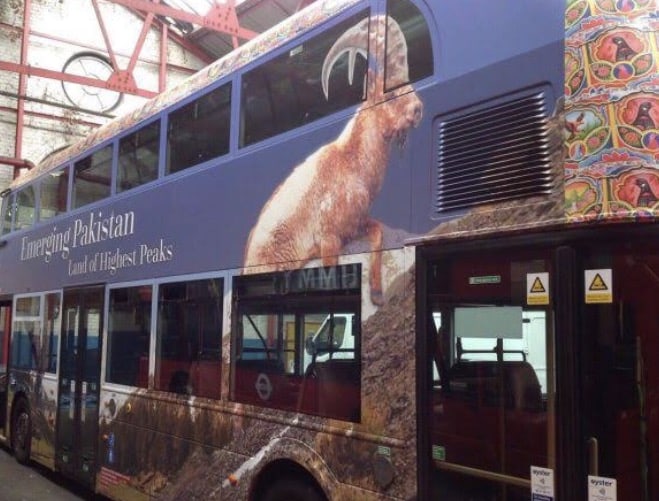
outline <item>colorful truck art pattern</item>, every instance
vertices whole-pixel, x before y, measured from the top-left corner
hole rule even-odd
[[[566,161],[565,166],[565,210],[568,221],[594,220],[606,218],[639,218],[656,215],[659,208],[659,172],[656,167],[659,156],[659,79],[658,73],[659,21],[654,0],[578,0],[568,2],[566,17],[565,88],[566,103],[565,126]]]

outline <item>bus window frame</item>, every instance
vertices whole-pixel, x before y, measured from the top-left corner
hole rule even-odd
[[[48,221],[61,217],[68,212],[69,195],[68,168],[68,163],[64,166],[47,172],[36,180],[39,187],[38,206],[38,213],[37,211],[38,218],[37,223]],[[44,190],[42,189],[44,184],[52,178],[57,179],[61,178],[63,175],[67,181],[65,193],[66,198],[64,208],[51,216],[44,218],[42,217],[43,207],[43,201],[42,197]]]
[[[59,370],[61,346],[61,318],[58,328],[57,345],[55,350],[51,352],[50,335],[47,331],[48,323],[48,313],[46,297],[50,295],[59,295],[59,314],[61,317],[62,311],[63,289],[52,289],[54,290],[43,291],[32,293],[27,293],[17,294],[13,296],[12,305],[12,324],[10,348],[7,358],[10,369],[25,372],[34,372],[56,376],[59,374]],[[16,332],[15,325],[16,321],[27,321],[39,321],[39,330],[36,348],[40,350],[37,354],[37,359],[34,367],[17,366],[13,356],[13,345],[17,342],[14,338]],[[39,312],[35,315],[25,315],[18,313],[17,308],[18,301],[25,298],[39,298]],[[50,370],[51,364],[51,358],[54,354],[56,358],[54,370]]]
[[[221,367],[220,386],[220,396],[217,400],[226,400],[227,389],[225,379],[228,372],[223,356],[224,344],[224,338],[230,330],[231,292],[230,287],[235,270],[226,270],[219,272],[208,272],[164,277],[152,280],[144,280],[112,283],[106,285],[104,300],[104,309],[101,363],[100,372],[101,389],[105,390],[125,392],[140,389],[159,392],[162,390],[155,390],[155,378],[157,347],[157,317],[159,286],[163,284],[211,279],[219,279],[223,282],[222,301],[222,328],[220,350]],[[117,289],[143,286],[148,285],[152,287],[151,312],[148,359],[147,386],[143,388],[109,381],[107,377],[108,358],[110,349],[109,320],[110,312],[110,290]]]
[[[39,188],[38,183],[31,182],[22,186],[14,192],[15,210],[13,220],[14,227],[20,223],[19,217],[22,212],[21,207],[31,209],[31,213],[30,220],[15,230],[17,231],[31,229],[38,221],[38,206]],[[28,195],[28,191],[32,191],[32,203],[30,206],[26,205],[21,205],[19,200],[22,195]]]
[[[140,123],[135,127],[131,128],[128,132],[118,135],[114,141],[117,149],[116,154],[116,168],[113,173],[113,178],[112,185],[113,191],[112,198],[123,193],[130,192],[157,181],[161,176],[161,167],[162,159],[161,152],[163,127],[162,122],[163,118],[161,114],[158,114]],[[125,189],[120,189],[119,185],[121,181],[120,176],[121,160],[121,145],[122,141],[126,140],[130,137],[143,131],[158,122],[158,128],[157,137],[158,139],[156,152],[157,158],[155,173],[155,178],[145,182],[140,183]],[[134,148],[132,151],[135,152]]]
[[[15,192],[8,189],[2,196],[2,228],[1,233],[3,236],[11,233],[14,231],[13,227],[13,223],[15,215]],[[6,219],[9,214],[11,216],[8,222]]]
[[[153,281],[145,280],[124,283],[108,284],[105,290],[102,349],[101,376],[102,384],[108,384],[124,388],[141,389],[148,389],[152,387],[150,374],[153,374],[151,364],[153,343],[155,334],[154,317],[154,303],[153,299],[155,295],[156,287]],[[136,289],[147,286],[151,288],[149,329],[147,351],[148,361],[146,377],[146,383],[143,387],[137,384],[132,385],[109,380],[109,374],[108,370],[111,368],[112,354],[111,346],[112,342],[112,336],[110,331],[111,301],[111,295],[113,290],[128,289]],[[139,361],[136,370],[136,383],[137,381],[139,367]]]
[[[244,154],[269,145],[288,140],[309,130],[322,129],[328,124],[346,117],[354,116],[356,110],[370,99],[371,79],[366,74],[366,96],[357,103],[336,110],[316,119],[247,144],[242,144],[243,114],[242,104],[244,97],[242,88],[244,75],[281,57],[318,36],[333,29],[350,18],[363,14],[367,17],[372,17],[378,14],[379,10],[373,2],[357,3],[348,9],[289,40],[281,46],[265,54],[240,68],[236,73],[237,80],[235,89],[238,94],[237,98],[234,102],[236,126],[232,130],[235,134],[235,140],[232,144],[234,154]],[[367,69],[372,68],[376,61],[377,56],[376,51],[370,48],[367,61]],[[373,28],[372,22],[368,30]]]
[[[245,133],[248,123],[258,123],[264,121],[259,119],[248,119],[249,112],[248,97],[258,95],[246,93],[244,87],[254,79],[257,83],[272,82],[277,79],[272,77],[295,64],[292,58],[304,53],[304,47],[308,45],[315,51],[326,45],[328,49],[324,52],[324,58],[335,41],[341,37],[343,32],[333,33],[344,25],[344,32],[365,20],[369,20],[369,30],[374,27],[370,22],[373,9],[363,6],[352,14],[341,18],[331,25],[325,25],[323,30],[315,31],[308,36],[286,44],[285,50],[278,51],[256,65],[241,72],[241,97],[239,105],[240,122],[238,128],[240,132],[239,149],[245,148],[291,131],[296,131],[306,125],[315,123],[340,111],[361,106],[368,98],[368,68],[373,64],[374,50],[370,47],[365,61],[361,62],[365,67],[363,74],[364,85],[359,85],[360,75],[349,86],[352,92],[361,92],[362,87],[366,89],[367,93],[348,105],[340,104],[330,107],[331,98],[322,99],[322,89],[317,87],[319,82],[314,85],[308,85],[309,95],[315,89],[320,96],[319,102],[331,109],[323,111],[321,115],[315,118],[298,117],[294,125],[286,124],[282,127],[275,127],[279,121],[274,105],[268,115],[268,123],[275,126],[274,130],[264,131],[260,129],[255,129],[256,138],[247,141]],[[293,90],[281,94],[271,91],[266,92],[270,104],[278,102],[280,98],[295,96],[297,93]],[[312,60],[311,65],[316,65],[320,71],[323,59]],[[300,106],[296,111],[311,111],[310,106]],[[293,71],[285,71],[286,75],[292,75]],[[293,84],[294,78],[287,83]],[[258,89],[264,85],[256,85]]]
[[[407,82],[389,85],[387,75],[388,72],[387,43],[389,31],[388,23],[385,28],[385,35],[384,54],[382,54],[383,80],[383,89],[385,93],[389,93],[407,85],[415,84],[432,78],[437,72],[436,56],[439,52],[439,48],[436,39],[438,31],[431,12],[426,7],[423,2],[416,0],[403,0],[407,3],[416,8],[427,29],[427,33],[429,44],[428,48],[431,52],[430,57],[431,68],[429,73],[417,77],[409,76]],[[394,0],[386,0],[386,4],[384,8],[385,15],[390,16],[390,7]],[[409,41],[406,36],[406,40],[409,49]]]
[[[295,277],[290,271],[282,271],[248,274],[234,277],[232,288],[230,374],[229,401],[247,405],[254,405],[272,410],[289,411],[355,422],[361,422],[362,357],[361,320],[364,289],[362,278],[363,262],[356,261],[339,265],[293,269],[292,273],[316,272],[319,277],[329,268],[338,270],[358,267],[350,270],[358,280],[357,286],[329,288],[323,287],[285,290]],[[307,366],[305,362],[309,357],[306,351],[308,332],[299,332],[299,328],[305,326],[307,317],[324,317],[344,313],[353,314],[353,358],[317,361],[314,354]],[[262,333],[256,332],[264,348],[244,350],[244,318],[250,315],[276,319],[274,347],[266,346]],[[294,368],[286,367],[287,355],[292,351],[285,348],[287,330],[284,321],[287,317],[293,319],[296,331],[293,351]],[[271,392],[256,388],[259,400],[245,393],[245,382],[258,372],[257,385],[262,378],[269,378]],[[261,358],[243,357],[244,353],[266,354]],[[272,290],[265,290],[262,284],[272,279]],[[336,399],[337,395],[332,393],[340,389],[345,398]]]
[[[118,145],[118,139],[115,137],[98,145],[93,148],[88,150],[70,162],[69,191],[68,203],[72,211],[85,210],[114,198],[114,186],[116,175],[116,156]],[[109,161],[110,165],[108,184],[108,193],[101,197],[93,200],[85,202],[79,205],[78,198],[75,193],[78,176],[78,165],[87,161],[92,162],[95,155],[100,153],[107,148],[110,153],[110,157]],[[79,170],[82,172],[96,167],[92,164],[84,169]]]
[[[203,89],[203,92],[197,92],[192,94],[169,108],[158,117],[162,116],[160,143],[160,147],[159,172],[160,176],[166,178],[204,166],[231,155],[233,146],[232,140],[234,119],[234,108],[235,104],[234,95],[234,87],[236,83],[234,78],[223,78],[217,82],[214,82]],[[169,131],[171,116],[196,102],[204,99],[214,92],[217,91],[229,85],[228,119],[229,117],[227,144],[227,150],[216,156],[211,157],[200,162],[191,164],[173,171],[169,170]]]
[[[153,385],[153,390],[174,393],[183,393],[179,390],[172,390],[172,380],[170,379],[169,388],[163,388],[161,383],[159,373],[163,363],[168,358],[162,357],[162,332],[159,327],[161,300],[161,291],[164,286],[175,285],[185,285],[197,282],[203,282],[218,281],[218,291],[217,302],[220,309],[219,316],[220,331],[217,336],[218,348],[217,356],[209,359],[202,356],[207,353],[203,344],[199,346],[195,358],[188,360],[191,366],[196,365],[198,374],[203,361],[216,363],[220,371],[219,378],[217,382],[217,391],[216,395],[201,394],[201,381],[196,381],[198,388],[192,386],[193,380],[189,379],[186,382],[188,386],[186,394],[191,396],[219,400],[221,396],[222,368],[222,340],[224,329],[224,319],[225,313],[224,295],[225,285],[224,278],[219,276],[211,276],[203,278],[189,278],[160,281],[155,287],[154,298],[156,312],[155,325],[155,333]],[[203,304],[211,303],[210,296],[204,296]],[[175,363],[183,360],[179,358],[170,360]],[[180,336],[185,340],[191,336]],[[183,327],[180,331],[185,332]]]

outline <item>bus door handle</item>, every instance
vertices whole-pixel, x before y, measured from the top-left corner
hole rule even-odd
[[[588,454],[588,468],[589,474],[594,476],[598,476],[599,472],[599,447],[597,438],[591,437],[587,440]]]
[[[80,403],[81,413],[80,417],[81,423],[85,421],[87,402],[87,388],[88,384],[86,381],[82,381],[81,386],[81,399]]]

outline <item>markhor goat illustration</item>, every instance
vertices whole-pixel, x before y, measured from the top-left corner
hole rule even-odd
[[[336,140],[321,147],[293,170],[274,192],[263,207],[247,241],[244,263],[247,273],[297,268],[318,257],[325,266],[336,265],[342,248],[355,239],[367,237],[371,245],[370,274],[371,301],[378,306],[383,303],[381,267],[381,254],[383,235],[381,224],[369,216],[371,205],[381,189],[388,163],[392,142],[404,147],[407,130],[418,125],[421,120],[423,105],[408,81],[407,45],[402,31],[396,21],[387,16],[387,82],[390,87],[402,85],[383,102],[383,70],[378,68],[375,79],[368,79],[372,92]],[[351,84],[357,54],[366,57],[369,39],[369,20],[365,19],[346,31],[332,46],[324,61],[321,78],[324,93],[327,99],[329,76],[335,63],[347,53],[349,60],[349,78]],[[370,22],[374,33],[383,33],[384,16],[379,16]],[[384,36],[370,45],[384,51]]]

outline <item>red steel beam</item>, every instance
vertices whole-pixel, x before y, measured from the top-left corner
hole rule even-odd
[[[240,26],[237,17],[235,6],[231,1],[226,5],[221,5],[215,4],[207,14],[202,16],[145,0],[112,0],[112,2],[130,8],[163,16],[167,16],[201,26],[245,40],[248,40],[255,37],[257,33]]]
[[[45,69],[23,64],[18,64],[0,60],[0,70],[8,71],[30,76],[34,76],[69,82],[84,85],[113,90],[114,91],[131,93],[146,98],[152,98],[158,94],[155,92],[138,88],[132,89],[128,86],[123,85],[121,81],[113,82],[110,80],[106,81],[78,75],[74,75],[62,72]]]
[[[108,34],[104,24],[103,19],[98,6],[97,0],[92,0],[92,5],[100,28],[113,69],[116,71],[119,69],[114,52],[112,48]]]
[[[142,49],[148,32],[152,24],[154,17],[153,13],[148,13],[139,36],[132,56],[129,62],[127,70],[130,73],[132,73],[136,65],[138,56]],[[161,39],[161,46],[163,41]]]
[[[71,118],[60,116],[28,110],[26,110],[25,115],[58,122],[73,123],[80,125],[88,126],[94,128],[98,128],[100,124],[79,119]],[[4,106],[0,106],[0,112],[4,112],[14,114],[16,113],[16,109]]]
[[[21,60],[19,64],[0,60],[0,70],[14,72],[19,74],[19,95],[25,94],[26,84],[26,76],[36,76],[106,89],[148,98],[154,97],[158,93],[138,87],[133,76],[133,71],[149,30],[154,21],[154,11],[150,10],[145,15],[140,12],[135,12],[142,17],[144,23],[136,45],[130,57],[128,69],[118,69],[117,61],[96,0],[92,0],[93,5],[111,62],[114,71],[106,81],[79,75],[74,75],[63,72],[30,66],[27,62],[28,35],[31,33],[29,27],[31,0],[26,0],[25,7]],[[161,41],[159,81],[158,92],[162,92],[165,88],[163,73],[163,52],[167,49],[162,47],[165,43],[168,30],[163,30],[163,37]],[[22,141],[22,121],[23,102],[19,100],[18,109],[18,121],[16,143],[17,152],[20,153],[20,145]],[[202,51],[196,50],[194,54],[205,62],[209,62],[210,58]],[[158,4],[159,0],[151,2],[142,2],[151,7],[164,7]],[[189,50],[193,47],[184,39],[180,39],[186,43],[185,50]],[[235,19],[235,25],[237,25],[233,3],[229,0]],[[114,3],[122,4],[121,0]]]
[[[84,43],[70,39],[59,37],[49,34],[33,30],[30,30],[30,35],[48,40],[54,41],[84,49],[102,53],[104,49],[98,46]],[[171,63],[167,63],[167,67],[176,70],[193,74],[199,70],[197,70]],[[156,65],[160,65],[160,60],[158,60],[142,56],[141,61],[145,63]],[[204,53],[202,53],[203,57],[194,54],[207,64],[215,60]],[[123,57],[130,58],[130,54],[123,52],[115,52],[115,54]],[[173,37],[173,33],[169,32],[169,37]]]
[[[187,39],[179,35],[173,31],[169,30],[168,33],[168,37],[178,44],[183,48],[201,60],[206,66],[217,59],[214,57],[208,53],[199,46],[191,42]],[[131,9],[134,14],[144,19],[147,18],[143,12],[137,10]],[[163,26],[167,26],[168,25],[157,18],[157,22]],[[171,68],[176,66],[169,64]]]
[[[113,86],[117,86],[123,88],[123,92],[134,93],[137,87],[133,72],[138,56],[141,51],[146,35],[153,19],[153,14],[149,13],[143,23],[142,29],[137,43],[132,52],[129,63],[128,68],[124,69],[119,68],[115,54],[102,16],[98,4],[98,0],[92,0],[92,4],[111,62],[113,72],[108,79],[107,83]]]
[[[168,37],[206,64],[211,64],[215,59],[196,45],[184,38],[169,30]],[[85,49],[102,52],[104,48],[67,38],[59,37],[49,33],[45,33],[30,29],[29,35],[66,44]],[[196,73],[197,70],[171,63],[167,63],[167,67],[183,72],[187,72],[191,74]],[[20,33],[21,29],[15,26],[0,21],[0,27],[12,30],[16,32]],[[160,60],[151,59],[147,57],[142,57],[141,61],[151,64],[160,64]],[[143,19],[147,17],[140,12],[134,10],[133,13]],[[123,52],[116,52],[117,55],[128,58],[131,56]],[[168,26],[157,19],[156,22],[162,26]]]
[[[21,64],[25,64],[27,60],[27,55],[29,38],[28,36],[31,17],[31,0],[25,0],[24,7],[22,36],[20,58]],[[14,152],[16,157],[22,156],[22,147],[24,120],[25,105],[24,100],[19,99],[17,103],[17,117],[15,137],[15,143]],[[18,95],[26,94],[27,83],[25,74],[19,74]],[[17,174],[19,169],[14,169],[14,178]]]
[[[159,74],[159,92],[163,92],[166,88],[167,78],[167,74],[166,70],[167,66],[167,57],[168,35],[168,26],[162,22],[161,27],[160,57]]]

